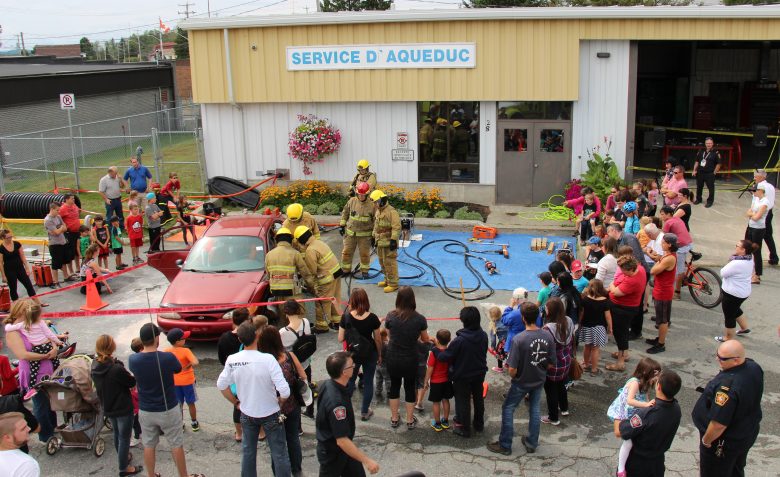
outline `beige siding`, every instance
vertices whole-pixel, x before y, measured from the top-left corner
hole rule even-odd
[[[234,96],[237,103],[290,102],[415,101],[422,99],[453,100],[482,100],[519,99],[532,100],[578,100],[579,66],[579,40],[777,40],[780,36],[780,21],[773,19],[647,19],[546,20],[487,20],[432,22],[407,22],[235,28],[229,30]],[[476,69],[419,69],[389,70],[287,71],[285,51],[287,46],[404,43],[431,43],[436,42],[475,42],[477,46]],[[227,76],[222,30],[194,30],[190,33],[194,100],[203,103],[228,102]]]

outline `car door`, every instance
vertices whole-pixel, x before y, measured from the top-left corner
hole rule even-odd
[[[147,255],[147,264],[159,271],[171,282],[181,270],[180,265],[187,257],[192,244],[197,240],[196,231],[192,228],[187,228],[187,235],[188,241],[185,243],[183,235],[184,227],[180,226],[176,226],[165,230],[161,235],[160,250]]]

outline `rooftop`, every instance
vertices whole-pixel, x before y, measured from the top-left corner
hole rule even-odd
[[[135,63],[113,64],[47,64],[25,63],[12,63],[0,62],[0,78],[24,77],[37,76],[64,75],[72,75],[119,71],[124,70],[134,70],[160,68],[167,68],[167,65],[157,65],[153,63]]]

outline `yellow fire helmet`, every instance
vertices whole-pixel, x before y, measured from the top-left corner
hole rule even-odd
[[[311,230],[308,227],[304,226],[300,226],[296,228],[294,233],[294,237],[297,241],[300,237]]]
[[[302,217],[303,211],[303,206],[298,203],[293,203],[288,206],[286,212],[288,218],[294,221],[298,220]]]
[[[462,124],[458,121],[454,121],[452,124],[452,126],[455,128],[457,128]]]
[[[282,227],[284,228],[280,228],[276,233],[277,236],[282,235],[292,235],[292,233],[288,228]]]
[[[381,190],[378,189],[373,191],[370,195],[370,199],[375,202],[381,199],[382,198],[386,197],[386,194]]]
[[[370,163],[365,159],[361,159],[357,164],[357,168],[360,169],[367,169],[370,167]]]

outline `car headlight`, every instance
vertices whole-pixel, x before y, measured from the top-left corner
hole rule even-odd
[[[234,310],[231,310],[227,312],[222,316],[222,319],[227,320],[232,320],[232,318]]]
[[[158,316],[163,319],[179,320],[181,319],[181,315],[177,313],[160,313]]]

